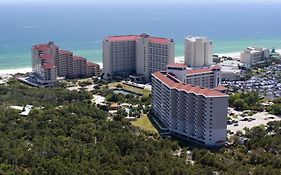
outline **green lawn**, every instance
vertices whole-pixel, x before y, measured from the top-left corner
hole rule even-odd
[[[154,133],[158,133],[157,129],[155,128],[149,119],[147,115],[145,115],[141,117],[136,120],[131,122],[132,124],[133,125],[142,129],[146,131],[148,131]]]
[[[150,90],[138,88],[132,86],[126,85],[121,82],[115,82],[108,84],[109,89],[110,88],[115,87],[117,87],[118,84],[121,84],[123,86],[123,90],[124,89],[135,92],[141,94],[145,95],[149,95],[151,92]]]

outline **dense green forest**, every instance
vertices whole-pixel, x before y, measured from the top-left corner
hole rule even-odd
[[[114,117],[113,120],[107,120],[110,114],[96,107],[91,102],[92,94],[88,92],[73,92],[62,89],[43,89],[31,88],[13,81],[6,85],[0,85],[0,174],[68,174],[129,175],[155,175],[162,174],[166,175],[209,174],[258,174],[281,174],[281,157],[280,153],[281,143],[281,122],[272,122],[265,126],[256,127],[250,130],[246,130],[245,134],[239,133],[231,138],[235,143],[219,150],[210,150],[183,145],[169,138],[164,139],[157,134],[146,133],[134,127],[126,120],[120,117]],[[32,110],[28,117],[21,117],[18,111],[8,108],[9,105],[25,105],[31,104],[37,107],[45,107]],[[243,145],[239,145],[237,140],[242,136],[249,140]]]

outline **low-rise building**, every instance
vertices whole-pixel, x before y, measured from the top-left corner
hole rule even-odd
[[[243,67],[244,64],[238,61],[234,60],[227,60],[222,62],[218,65],[221,67],[222,75],[222,80],[238,80],[240,77],[242,72],[241,67]]]
[[[242,52],[241,55],[241,62],[247,65],[252,65],[270,58],[270,50],[266,48],[257,47],[253,46],[254,47],[249,47]]]

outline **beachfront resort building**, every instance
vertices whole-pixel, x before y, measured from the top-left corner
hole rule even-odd
[[[270,50],[266,48],[258,47],[252,46],[254,47],[249,47],[242,52],[241,55],[241,62],[245,64],[246,65],[252,65],[270,58]]]
[[[74,56],[72,52],[63,50],[60,50],[59,52],[60,54],[57,66],[58,76],[61,77],[72,78],[87,77],[96,76],[100,75],[101,69],[100,71],[100,66],[97,64],[87,61],[87,59],[79,56]]]
[[[32,46],[32,71],[33,73],[34,83],[38,85],[38,86],[51,87],[55,85],[57,80],[57,72],[55,64],[56,64],[56,59],[60,58],[59,57],[59,47],[52,42],[47,43],[49,44],[40,44]]]
[[[184,83],[207,88],[213,89],[214,88],[221,84],[221,78],[222,74],[221,71],[221,67],[217,66],[213,66],[196,68],[191,68],[184,64],[176,63],[172,63],[167,65],[167,72],[176,75],[177,79]]]
[[[99,64],[94,63],[87,61],[86,64],[86,76],[89,77],[94,76],[92,75],[96,76],[99,76],[101,74],[101,70]]]
[[[192,67],[196,67],[209,66],[213,64],[213,43],[205,37],[186,37],[185,40],[185,48],[184,63],[189,66]]]
[[[219,85],[213,89],[203,87],[185,83],[180,80],[184,74],[188,74],[188,71],[185,66],[180,64],[178,65],[168,66],[167,71],[158,71],[152,74],[152,103],[153,119],[163,131],[165,131],[172,135],[180,137],[184,139],[191,140],[200,144],[212,147],[223,146],[226,141],[227,117],[228,95],[215,90]],[[209,71],[219,72],[219,67],[214,67]],[[199,76],[206,74],[202,72]],[[169,69],[173,67],[173,70]]]
[[[39,86],[47,87],[51,87],[55,85],[57,81],[57,77],[76,78],[85,77],[98,76],[100,72],[100,68],[99,65],[92,63],[88,61],[84,58],[79,56],[74,56],[72,52],[59,49],[59,47],[52,42],[47,43],[49,44],[40,44],[32,46],[32,73],[30,81]]]
[[[133,76],[142,77],[144,81],[149,81],[152,73],[153,73],[159,70],[165,70],[167,65],[174,62],[174,49],[175,45],[173,39],[155,37],[148,35],[144,33],[140,35],[133,35],[111,36],[107,37],[103,42],[103,61],[104,73],[103,77],[106,79],[117,77],[128,77],[129,75]]]

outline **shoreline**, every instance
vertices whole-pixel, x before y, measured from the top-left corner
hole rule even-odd
[[[4,69],[0,69],[0,76],[14,75],[17,74],[24,74],[32,72],[32,68],[30,67],[23,67],[21,68],[14,68]],[[102,69],[102,63],[96,63],[99,64]]]
[[[28,73],[32,71],[32,68],[30,67],[25,67],[23,68],[18,68],[4,69],[0,69],[0,75],[14,75],[18,73],[23,74],[24,74]]]
[[[28,73],[32,71],[32,68],[30,67],[24,67],[22,68],[14,68],[4,69],[0,69],[0,75],[14,75],[18,73],[23,74],[24,74]],[[214,53],[214,55],[218,55],[220,57],[225,56],[227,57],[240,58],[240,52],[231,52],[229,53]],[[184,61],[184,56],[178,56],[176,57],[175,58],[175,62],[178,63],[183,63]],[[275,52],[281,54],[281,49],[276,49]],[[101,68],[103,68],[103,64],[101,63],[96,63],[99,64]]]

